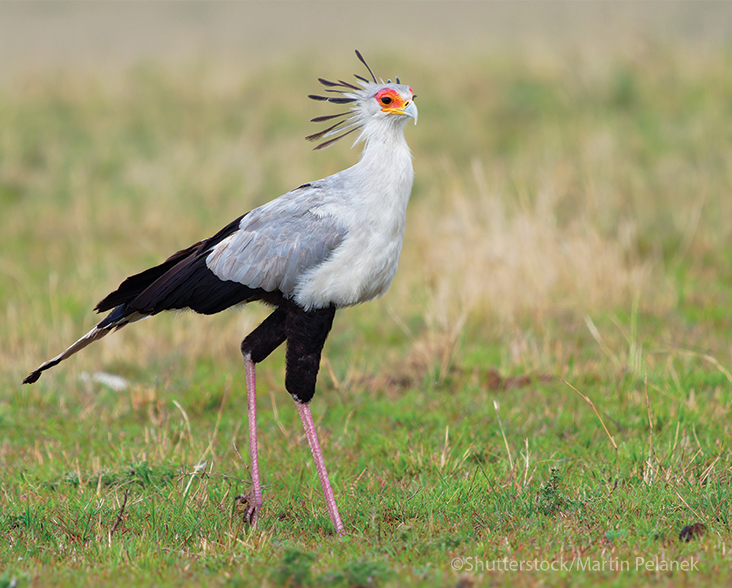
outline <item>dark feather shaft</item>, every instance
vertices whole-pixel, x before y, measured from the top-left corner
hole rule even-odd
[[[338,82],[343,86],[357,91],[361,89],[354,85],[339,79]]]
[[[306,138],[307,140],[312,141],[318,140],[328,133],[332,131],[342,125],[346,121],[342,120],[326,129],[308,136]]]
[[[326,148],[348,135],[356,131],[360,127],[356,127],[344,133],[339,136],[318,145],[313,150],[320,150]]]
[[[373,79],[374,83],[378,83],[378,82],[373,72],[361,54],[357,49],[355,52],[358,58],[363,64],[367,69],[371,75]]]
[[[338,80],[337,82],[330,81],[323,78],[318,78],[318,81],[322,84],[327,87],[336,87],[347,88],[352,90],[359,91],[360,88],[354,85],[349,83],[342,80]]]
[[[347,112],[331,115],[317,116],[319,117],[312,118],[310,122],[314,122],[316,123],[321,122],[348,115],[353,113],[349,111]]]
[[[355,98],[339,97],[328,97],[316,95],[308,95],[309,98],[314,100],[321,101],[327,101],[333,103],[340,104],[344,104],[354,102],[357,100]]]

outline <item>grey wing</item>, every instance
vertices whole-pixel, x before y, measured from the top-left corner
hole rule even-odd
[[[295,191],[252,211],[243,217],[238,230],[216,246],[205,260],[208,268],[221,280],[238,282],[252,289],[260,288],[269,292],[279,289],[286,297],[293,293],[300,277],[308,270],[324,262],[343,240],[347,230],[335,217],[314,212],[322,201],[312,196],[312,190],[297,195]]]

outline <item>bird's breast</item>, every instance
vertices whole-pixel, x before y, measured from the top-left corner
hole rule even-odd
[[[306,308],[318,308],[333,304],[338,307],[346,307],[364,302],[384,294],[390,285],[396,272],[401,251],[406,219],[406,209],[411,189],[411,178],[397,189],[361,194],[355,206],[353,201],[344,206],[324,207],[319,214],[334,214],[347,225],[347,232],[341,243],[324,262],[303,274],[295,290],[295,301]]]
[[[403,228],[392,236],[377,234],[366,235],[366,230],[361,234],[357,231],[350,232],[341,245],[333,253],[329,259],[303,276],[295,292],[295,299],[297,303],[306,308],[326,307],[332,304],[338,307],[345,307],[368,301],[385,293],[392,281],[396,272],[402,245]]]

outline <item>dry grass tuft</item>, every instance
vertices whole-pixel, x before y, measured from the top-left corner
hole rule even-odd
[[[630,304],[636,292],[644,291],[652,303],[669,303],[668,293],[652,285],[652,261],[640,259],[620,241],[603,236],[581,213],[562,226],[558,218],[558,209],[564,197],[572,188],[560,167],[545,175],[536,195],[536,202],[530,207],[517,207],[508,200],[508,178],[492,178],[503,183],[488,187],[482,163],[477,160],[472,165],[476,187],[468,190],[459,182],[450,189],[441,203],[419,203],[414,208],[411,229],[412,242],[405,252],[404,267],[420,267],[423,273],[411,273],[411,289],[417,291],[428,289],[431,294],[427,309],[427,323],[442,330],[465,321],[465,314],[498,323],[505,328],[528,316],[539,322],[544,314],[569,310],[578,315],[596,310],[622,307]],[[631,234],[635,228],[626,225],[625,230]]]

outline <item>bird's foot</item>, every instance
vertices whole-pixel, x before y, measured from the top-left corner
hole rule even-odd
[[[262,506],[262,504],[257,502],[252,494],[239,494],[234,499],[234,509],[241,514],[243,521],[250,526],[255,526]]]

